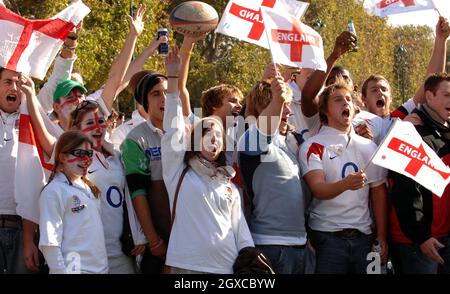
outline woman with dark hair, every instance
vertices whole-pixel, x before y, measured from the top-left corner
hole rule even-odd
[[[189,137],[189,143],[185,145],[186,125],[183,115],[177,87],[180,61],[176,48],[166,59],[166,68],[168,76],[168,92],[165,107],[165,114],[163,124],[165,132],[162,138],[161,148],[163,172],[163,177],[169,194],[169,198],[172,206],[172,218],[173,222],[167,251],[166,264],[172,267],[171,273],[206,273],[229,274],[233,272],[233,265],[241,248],[254,246],[249,230],[241,209],[241,202],[239,192],[231,180],[235,173],[231,166],[227,166],[224,151],[224,132],[221,122],[211,117],[204,118],[195,125]]]
[[[79,131],[68,131],[60,136],[55,149],[55,161],[53,170],[48,183],[41,193],[39,204],[40,208],[40,237],[39,248],[43,253],[52,274],[85,273],[108,273],[108,261],[103,234],[103,228],[100,213],[100,191],[87,177],[87,173],[92,161],[93,152],[90,138],[85,134]]]

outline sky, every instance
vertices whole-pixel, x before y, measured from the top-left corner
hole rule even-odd
[[[437,23],[438,17],[438,13],[434,10],[424,10],[422,11],[416,11],[407,13],[399,14],[392,15],[388,17],[388,23],[394,26],[405,25],[428,25],[434,30]],[[440,13],[448,19],[450,20],[450,0],[434,0],[436,4],[439,8]]]

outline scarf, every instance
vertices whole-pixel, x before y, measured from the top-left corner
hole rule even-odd
[[[217,162],[212,162],[206,159],[200,155],[197,155],[189,160],[189,165],[197,174],[201,175],[205,175],[213,179],[217,179],[226,181],[230,181],[235,175],[235,170],[230,166],[218,166]]]
[[[432,109],[426,104],[422,104],[420,108],[429,122],[433,127],[437,129],[437,131],[443,135],[446,139],[450,139],[450,126],[448,121],[444,120]]]

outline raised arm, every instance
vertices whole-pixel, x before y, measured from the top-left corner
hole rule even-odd
[[[126,70],[130,63],[135,46],[138,36],[142,33],[144,26],[143,20],[142,19],[146,8],[142,5],[140,5],[136,13],[137,14],[133,16],[126,16],[129,24],[130,30],[123,47],[120,53],[115,60],[112,65],[108,75],[108,79],[103,90],[102,97],[109,111],[112,109],[113,103],[117,92],[125,75]]]
[[[436,35],[432,55],[429,62],[424,80],[431,74],[438,72],[445,72],[446,56],[446,49],[447,39],[450,34],[450,27],[448,22],[446,18],[440,16],[438,22],[436,26]],[[416,106],[421,103],[425,102],[424,88],[424,84],[422,83],[416,92],[413,99]]]
[[[288,87],[283,78],[279,74],[272,82],[271,87],[272,95],[272,99],[268,106],[262,111],[257,120],[257,126],[260,131],[264,134],[269,136],[274,134],[278,128],[280,123],[283,107],[284,104],[287,99],[288,92],[287,87]]]
[[[31,118],[31,121],[39,143],[44,151],[48,157],[51,157],[54,145],[56,142],[56,138],[51,135],[48,131],[44,123],[43,118],[39,110],[39,103],[36,97],[34,87],[34,83],[31,78],[24,75],[20,75],[18,85],[19,89],[25,94],[29,114]]]
[[[64,41],[60,54],[55,60],[55,62],[52,73],[48,80],[40,90],[37,97],[42,107],[47,114],[53,110],[53,94],[55,90],[58,83],[64,80],[70,79],[71,74],[73,69],[73,65],[76,59],[75,50],[78,44],[78,36],[80,32],[81,28],[81,22],[67,37]]]
[[[127,87],[133,75],[141,70],[147,60],[153,53],[158,47],[161,43],[168,42],[168,37],[163,35],[160,39],[154,38],[148,47],[135,59],[131,62],[121,83],[117,91],[116,96]]]
[[[179,51],[181,58],[181,67],[179,72],[178,83],[178,88],[180,92],[180,97],[183,110],[183,114],[185,117],[189,116],[191,112],[190,97],[189,93],[186,86],[188,78],[190,58],[196,42],[205,39],[207,35],[207,33],[199,36],[193,37],[194,36],[185,35],[183,41],[182,45]]]
[[[346,30],[337,37],[335,42],[335,46],[331,54],[327,59],[327,71],[325,72],[317,70],[313,73],[307,82],[302,90],[302,98],[301,109],[303,113],[306,117],[311,117],[315,115],[318,111],[319,100],[317,95],[323,86],[336,62],[341,56],[347,52],[353,47],[356,40],[356,36]]]

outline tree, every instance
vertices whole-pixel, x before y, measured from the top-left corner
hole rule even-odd
[[[130,11],[130,3],[135,6],[139,1],[119,0],[82,0],[91,10],[90,14],[84,19],[83,29],[80,35],[78,48],[76,52],[78,56],[75,65],[81,72],[86,83],[87,89],[92,92],[101,87],[106,81],[111,64],[120,51],[128,32],[128,25],[125,17]],[[139,37],[135,52],[139,53],[150,43],[159,27],[167,26],[167,11],[168,1],[152,0],[146,0],[147,14],[144,33]],[[66,7],[71,2],[66,0],[41,1],[21,0],[9,1],[16,4],[9,7],[23,16],[29,18],[43,19],[51,17]],[[134,105],[131,95],[125,91],[118,98],[120,110],[130,114]],[[156,58],[151,58],[145,66],[157,70],[163,70],[163,60]]]
[[[355,23],[358,39],[359,51],[346,54],[339,62],[350,70],[356,84],[361,85],[370,74],[381,74],[390,81],[395,99],[394,105],[399,104],[402,88],[407,97],[412,96],[423,79],[428,61],[431,54],[432,42],[431,30],[424,27],[415,27],[393,28],[388,25],[385,19],[368,15],[364,10],[360,1],[348,0],[302,0],[311,3],[302,21],[318,30],[323,38],[326,57],[332,51],[336,37],[347,28],[347,21],[350,17]],[[201,93],[209,87],[223,83],[229,83],[237,86],[246,94],[261,76],[265,65],[271,62],[270,51],[214,32],[211,32],[204,42],[199,42],[192,55],[189,80],[187,85],[190,92],[193,106],[198,107]],[[78,58],[75,66],[82,72],[89,90],[94,91],[104,83],[111,64],[121,48],[128,30],[125,20],[125,14],[129,13],[130,4],[137,5],[139,1],[127,0],[83,0],[93,11],[85,18],[84,27],[77,52]],[[135,54],[140,53],[150,42],[158,28],[163,27],[169,28],[168,17],[172,9],[186,0],[145,0],[148,17],[144,34],[139,38]],[[45,1],[41,0],[18,0],[9,2],[9,7],[27,18],[46,18],[63,9],[70,2],[66,0]],[[399,78],[399,59],[395,52],[401,44],[406,49],[410,57],[404,81]],[[130,92],[124,91],[119,97],[119,109],[130,114],[134,105]],[[149,59],[145,68],[164,72],[163,60],[157,56]],[[220,18],[228,1],[203,0],[215,8]],[[180,44],[182,36],[172,34],[171,44]]]
[[[393,87],[397,97],[396,102],[399,103],[411,97],[413,97],[417,89],[423,82],[426,77],[426,69],[431,56],[434,42],[431,28],[424,26],[401,26],[403,27],[394,28],[394,42],[395,48],[404,48],[407,52],[395,49],[393,53],[395,57],[394,68],[394,80]]]

